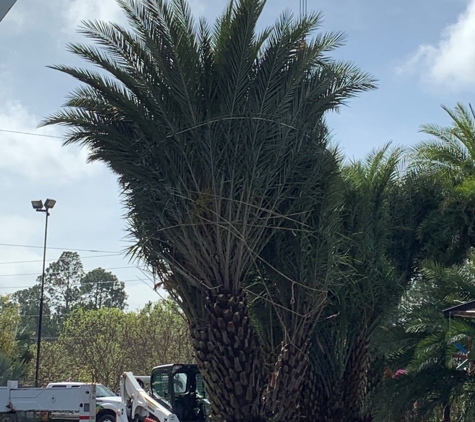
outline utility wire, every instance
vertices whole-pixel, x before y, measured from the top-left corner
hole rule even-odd
[[[0,265],[15,264],[35,263],[42,262],[42,260],[30,260],[26,261],[12,261],[0,262]],[[81,257],[81,262],[83,259],[98,258],[116,256],[118,255],[115,252],[114,254],[96,255],[91,256]],[[57,261],[57,259],[47,259],[46,261],[48,262]]]
[[[1,132],[26,135],[33,136],[45,137],[52,138],[63,139],[63,137],[59,136],[50,135],[27,132],[17,131],[12,130],[0,129],[0,133]]]
[[[70,248],[50,247],[48,245],[47,249],[60,250],[67,251],[84,252],[99,253],[103,253],[119,255],[121,254],[121,252],[113,251],[109,251],[90,249],[74,249]],[[0,246],[16,247],[29,248],[42,249],[45,247],[43,246],[24,245],[20,244],[0,243]]]
[[[138,278],[134,278],[136,279],[123,280],[117,279],[119,280],[113,280],[94,282],[86,282],[82,284],[101,284],[113,282],[121,282],[125,283],[136,282],[140,281],[143,282],[144,281]],[[37,285],[38,284],[33,284],[35,285],[15,286],[0,286],[0,289],[18,289],[31,288]],[[146,284],[149,288],[153,288],[150,285]]]
[[[28,276],[35,275],[40,276],[42,275],[37,273],[39,272],[35,272],[33,273],[23,273],[17,274],[19,273],[13,274],[0,274],[0,277],[7,277],[24,276]],[[136,266],[122,266],[120,267],[101,268],[104,270],[112,270],[121,269],[136,268]],[[46,273],[46,275],[58,275],[62,273],[60,272],[49,272],[51,273]]]

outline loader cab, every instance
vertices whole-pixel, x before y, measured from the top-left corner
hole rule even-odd
[[[202,377],[196,365],[186,364],[176,364],[172,365],[163,365],[155,367],[152,371],[150,379],[151,396],[175,414],[181,422],[204,422],[208,421],[209,407],[209,402],[206,397],[203,381]]]

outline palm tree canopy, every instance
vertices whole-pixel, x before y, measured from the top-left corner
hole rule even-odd
[[[456,107],[452,110],[444,106],[443,107],[452,120],[452,124],[446,127],[434,124],[426,124],[421,127],[421,132],[425,133],[434,137],[434,139],[422,142],[413,148],[414,165],[418,166],[445,174],[457,180],[461,180],[467,176],[475,176],[475,113],[471,105],[467,107],[459,102]]]
[[[267,222],[272,218],[280,203],[295,195],[291,181],[299,171],[308,171],[307,184],[316,184],[322,175],[308,170],[321,159],[326,145],[319,135],[324,112],[337,108],[352,96],[374,87],[374,79],[351,64],[331,60],[326,53],[341,45],[344,39],[341,33],[324,34],[303,42],[320,25],[320,15],[315,13],[296,21],[290,13],[284,13],[275,25],[257,34],[256,25],[266,1],[260,0],[231,1],[222,16],[211,26],[205,21],[195,22],[185,0],[119,0],[120,4],[131,25],[131,30],[110,23],[94,22],[85,23],[81,31],[97,45],[69,44],[69,50],[109,73],[60,65],[54,68],[79,80],[83,85],[73,92],[62,110],[50,117],[45,123],[70,126],[66,143],[77,143],[89,147],[91,160],[102,160],[118,175],[123,189],[132,234],[138,239],[135,252],[140,253],[155,268],[167,276],[170,267],[191,286],[213,288],[218,284],[232,290],[265,242]]]

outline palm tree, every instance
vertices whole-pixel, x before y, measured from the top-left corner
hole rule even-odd
[[[388,365],[395,372],[397,368],[404,368],[408,372],[403,376],[390,378],[385,381],[373,399],[373,408],[376,421],[400,420],[405,415],[422,418],[439,416],[445,422],[449,422],[458,415],[459,419],[453,420],[472,420],[475,414],[473,376],[469,376],[459,359],[454,359],[453,354],[460,353],[456,345],[468,348],[468,338],[475,336],[475,325],[469,320],[443,318],[442,310],[475,299],[475,269],[471,261],[448,268],[434,262],[426,261],[419,274],[403,297],[398,310],[397,321],[386,333],[384,348],[388,357]]]
[[[312,338],[310,377],[301,405],[305,409],[307,420],[365,421],[368,416],[363,407],[372,379],[370,371],[373,363],[371,341],[375,329],[402,293],[403,273],[396,271],[391,261],[390,248],[394,230],[392,192],[401,180],[398,168],[402,152],[399,148],[391,150],[387,145],[381,149],[372,153],[364,160],[345,165],[342,171],[345,186],[341,236],[342,240],[339,245],[340,262],[338,263],[340,271],[339,278],[330,286],[329,303],[323,311],[321,319]]]
[[[443,107],[452,119],[452,125],[445,127],[433,124],[423,125],[421,131],[435,138],[420,143],[413,148],[409,167],[415,174],[423,174],[435,184],[439,185],[444,196],[439,207],[432,212],[421,226],[419,235],[427,251],[431,251],[430,259],[450,265],[455,262],[462,263],[467,256],[467,252],[475,242],[474,234],[475,209],[475,113],[470,104],[468,108],[459,103],[453,110]]]
[[[414,165],[436,172],[440,172],[444,175],[455,181],[463,181],[468,176],[475,176],[475,112],[470,104],[468,108],[459,102],[456,107],[452,110],[444,106],[442,107],[448,114],[452,120],[452,125],[445,127],[434,124],[427,124],[422,126],[421,131],[436,138],[434,139],[419,143],[413,150]]]
[[[19,360],[12,360],[9,356],[4,353],[0,352],[0,386],[6,386],[8,380],[17,380],[25,378],[28,374],[28,366],[23,361]]]
[[[318,185],[333,168],[335,157],[327,153],[323,117],[325,112],[336,109],[350,97],[374,87],[374,80],[351,64],[334,61],[325,54],[342,44],[343,36],[339,33],[322,34],[303,42],[320,25],[320,14],[311,14],[297,21],[288,13],[283,13],[276,24],[257,34],[256,25],[265,4],[264,0],[232,0],[213,27],[203,20],[196,24],[185,0],[118,0],[133,29],[102,22],[87,22],[81,31],[97,45],[72,44],[68,49],[108,73],[59,65],[54,68],[79,80],[83,85],[71,94],[64,109],[49,118],[45,124],[61,124],[70,127],[65,144],[75,143],[89,147],[90,159],[105,162],[119,177],[132,236],[136,241],[131,253],[145,260],[182,307],[189,321],[198,364],[206,381],[213,412],[218,420],[237,421],[263,420],[277,407],[268,403],[263,407],[262,393],[265,385],[272,385],[264,378],[263,357],[250,316],[246,281],[264,247],[284,223],[298,220],[294,211],[302,211],[300,194]],[[306,207],[312,208],[311,196]]]

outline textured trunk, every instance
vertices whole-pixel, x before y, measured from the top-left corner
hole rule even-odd
[[[267,419],[275,421],[294,421],[298,420],[300,409],[299,403],[301,399],[304,382],[308,375],[308,371],[307,342],[299,346],[287,343],[282,345],[281,352],[276,363],[264,396],[263,414]]]
[[[363,404],[368,392],[368,377],[370,366],[369,343],[364,332],[362,333],[357,340],[349,358],[343,381],[344,419],[344,421],[359,422],[365,420],[363,413]]]
[[[214,291],[206,300],[205,315],[208,319],[199,326],[192,327],[191,332],[198,365],[203,375],[212,404],[213,421],[220,422],[255,422],[264,420],[259,417],[260,397],[262,392],[263,368],[256,336],[254,331],[250,324],[247,300],[244,291],[234,294],[223,291]]]
[[[450,403],[449,403],[445,405],[443,411],[443,422],[450,422],[451,420],[451,407]]]
[[[321,377],[310,362],[308,366],[308,370],[307,377],[302,387],[302,392],[299,406],[300,410],[299,414],[300,418],[298,421],[304,422],[317,421],[326,421],[330,422],[331,420],[328,410],[329,398],[333,394],[326,391],[319,377]],[[338,392],[338,386],[332,385],[334,394]]]
[[[302,390],[301,409],[300,421],[333,422],[366,422],[371,420],[371,416],[363,413],[363,404],[368,391],[368,373],[370,365],[368,342],[365,335],[361,335],[357,340],[350,354],[342,379],[329,384],[326,389],[318,379],[318,373],[309,366],[308,378]]]

